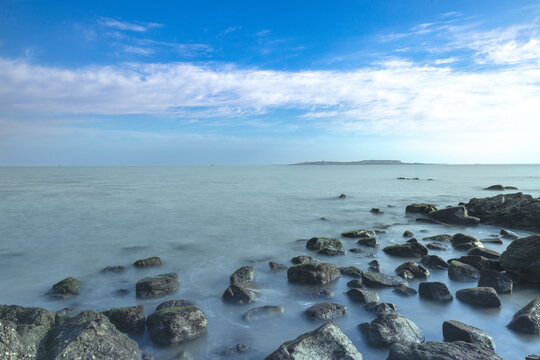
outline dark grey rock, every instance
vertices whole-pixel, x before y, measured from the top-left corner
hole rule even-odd
[[[431,243],[426,244],[426,248],[427,248],[431,250],[439,250],[443,251],[444,250],[448,250],[448,248],[446,245],[439,243],[435,242],[431,242]]]
[[[319,254],[325,255],[328,256],[345,255],[345,251],[339,249],[326,247],[316,252]]]
[[[500,253],[490,249],[482,248],[477,247],[472,249],[468,252],[468,255],[475,256],[481,256],[490,259],[498,260],[499,259],[501,255]]]
[[[162,261],[159,257],[153,256],[155,257],[151,257],[143,259],[142,259],[135,261],[133,265],[136,267],[147,267],[158,266],[162,265]]]
[[[395,287],[393,291],[395,293],[398,295],[403,296],[413,296],[417,294],[417,291],[414,289],[405,285],[400,285],[402,286]]]
[[[379,301],[379,296],[377,292],[372,290],[368,290],[357,288],[353,288],[347,291],[348,298],[349,297],[353,302],[362,303],[360,304],[373,303],[378,303]]]
[[[407,344],[401,344],[397,343],[391,346],[387,360],[474,360],[502,360],[504,359],[492,351],[474,344],[460,341],[454,342],[446,342],[444,343],[431,341],[426,343],[418,344],[413,343]]]
[[[103,272],[120,273],[125,271],[127,269],[123,266],[108,266],[103,269]]]
[[[523,280],[535,283],[540,283],[540,235],[533,235],[528,237],[518,239],[513,241],[501,255],[499,262],[505,271],[518,275]]]
[[[540,360],[540,355],[531,354],[527,356],[526,356],[525,360]]]
[[[348,266],[346,267],[339,267],[339,270],[342,275],[346,275],[351,276],[357,278],[361,277],[363,272],[362,270],[354,266]]]
[[[437,220],[431,218],[427,218],[419,217],[421,218],[416,218],[416,222],[424,223],[429,224],[442,225],[443,223]]]
[[[350,238],[374,238],[376,237],[376,233],[372,230],[359,229],[357,230],[353,230],[341,233],[342,238],[343,237]]]
[[[397,312],[398,308],[395,304],[391,303],[381,303],[372,302],[364,304],[364,307],[367,311],[374,312],[377,316],[383,314],[393,314]]]
[[[155,311],[159,311],[167,308],[174,307],[180,307],[197,306],[194,302],[186,300],[178,299],[180,300],[172,300],[166,301],[161,303],[157,306]]]
[[[410,238],[414,237],[414,233],[408,230],[405,230],[403,234],[403,237],[406,238]]]
[[[178,290],[179,286],[178,278],[178,274],[174,273],[168,273],[166,274],[162,274],[152,277],[143,278],[136,283],[136,296],[140,298],[149,298],[161,296],[172,293]]]
[[[296,264],[312,263],[317,261],[316,259],[310,256],[301,255],[292,258],[291,261],[293,264],[298,265]]]
[[[501,238],[497,237],[492,237],[488,238],[484,238],[480,240],[483,244],[484,243],[503,244],[503,240]]]
[[[407,206],[405,211],[407,212],[405,213],[411,213],[428,214],[432,212],[437,210],[437,209],[436,205],[432,204],[420,203],[415,203]]]
[[[428,237],[424,237],[423,240],[428,241],[447,242],[451,241],[452,235],[446,234],[438,234],[440,235],[436,235]]]
[[[275,272],[285,270],[289,268],[286,265],[278,263],[271,261],[268,263],[271,270]]]
[[[480,277],[478,283],[478,287],[493,287],[498,294],[507,294],[512,293],[513,289],[513,281],[509,277],[494,270],[487,269],[480,271]]]
[[[278,316],[284,313],[285,309],[281,306],[275,306],[268,305],[264,306],[252,308],[243,315],[243,320],[248,322],[256,320],[266,319]]]
[[[453,297],[449,290],[445,284],[441,282],[423,282],[419,284],[419,296],[425,298],[429,299],[443,302],[452,301]]]
[[[501,308],[501,302],[499,297],[494,289],[490,287],[476,287],[474,288],[470,288],[458,290],[456,293],[456,297],[460,300],[467,303],[474,305],[486,307],[492,307]]]
[[[422,257],[421,262],[423,264],[428,268],[437,269],[441,270],[446,269],[450,266],[449,265],[445,260],[440,257],[436,255],[426,255]]]
[[[462,206],[458,206],[456,207],[451,207],[435,211],[429,213],[429,217],[436,220],[447,224],[464,225],[475,225],[479,223],[480,219],[476,217],[469,215],[466,207]]]
[[[308,263],[292,266],[287,270],[287,277],[291,283],[292,282],[306,284],[310,284],[323,285],[337,280],[340,275],[339,269],[334,264],[322,263]]]
[[[444,321],[442,326],[444,341],[447,342],[462,341],[480,346],[495,351],[495,343],[493,337],[486,332],[482,330],[455,320]]]
[[[306,248],[312,250],[316,250],[314,251],[320,250],[324,248],[328,248],[341,249],[342,247],[342,242],[335,238],[318,237],[314,237],[309,240],[306,244]]]
[[[429,277],[430,275],[429,271],[423,266],[415,262],[411,262],[409,261],[398,266],[395,271],[399,276],[405,279],[409,279],[416,278],[425,279]]]
[[[343,194],[343,193],[339,195],[338,198],[341,199],[345,199],[346,198],[346,194]]]
[[[354,253],[361,253],[365,251],[364,249],[358,248],[353,248],[349,249],[349,252]]]
[[[151,340],[158,345],[167,346],[172,346],[192,340],[200,336],[206,332],[208,325],[208,321],[204,313],[197,306],[188,306],[186,307],[169,307],[155,312],[148,317],[147,321],[148,333]]]
[[[335,360],[339,359],[346,360],[362,360],[362,354],[356,348],[350,340],[333,321],[329,321],[320,327],[310,332],[301,335],[294,340],[288,341],[283,344],[274,352],[265,358],[265,360],[283,360],[306,359]]]
[[[357,240],[357,244],[369,247],[373,247],[374,248],[378,246],[378,243],[375,237],[372,237],[368,238],[361,238]]]
[[[428,250],[422,245],[418,243],[411,243],[392,245],[384,248],[383,251],[389,255],[393,256],[414,258],[415,257],[421,257],[428,254]]]
[[[336,303],[325,302],[313,305],[304,311],[307,317],[314,321],[329,320],[342,316],[344,316],[347,312],[347,307],[343,305]]]
[[[498,261],[488,259],[482,256],[474,255],[465,255],[467,256],[462,256],[456,259],[449,260],[449,262],[456,260],[461,263],[463,263],[472,266],[478,270],[491,269],[496,269],[498,266]]]
[[[382,347],[388,347],[395,343],[420,343],[424,341],[424,337],[422,331],[413,322],[406,318],[396,314],[380,314],[376,319],[369,323],[361,323],[359,327],[369,345],[379,348]]]
[[[53,285],[51,289],[49,290],[48,295],[53,298],[62,299],[67,299],[79,295],[82,283],[77,279],[73,277],[68,277]]]
[[[373,260],[368,263],[368,266],[369,264],[368,270],[373,272],[377,272],[377,273],[381,272],[382,268],[381,264],[377,261],[379,260]]]
[[[401,278],[397,276],[392,275],[373,272],[363,272],[362,277],[362,281],[365,286],[374,288],[391,287],[396,287],[405,284],[405,281]]]
[[[230,283],[232,284],[244,282],[253,282],[255,278],[256,274],[255,270],[253,266],[242,266],[233,273],[230,277]]]
[[[501,235],[505,238],[511,239],[514,240],[519,238],[519,236],[513,232],[505,229],[501,229],[500,234]]]
[[[456,249],[467,250],[471,249],[475,247],[483,247],[483,245],[479,240],[472,236],[465,234],[459,233],[452,236],[451,240],[450,240],[452,244]]]
[[[144,332],[145,324],[145,318],[144,305],[140,305],[136,306],[132,306],[121,308],[114,308],[102,313],[115,325],[117,329],[123,332],[133,334],[139,334]]]
[[[243,282],[241,283],[236,283],[229,286],[225,291],[222,296],[223,301],[228,303],[235,304],[246,304],[253,303],[257,299],[258,295],[256,286],[252,283],[248,282]]]
[[[513,317],[512,321],[508,325],[508,327],[514,330],[525,333],[532,334],[540,334],[540,298],[536,298],[531,301],[517,312]]]
[[[376,214],[382,214],[384,213],[381,209],[377,208],[372,208],[370,211],[371,213]]]
[[[496,185],[492,185],[483,189],[484,190],[490,190],[501,191],[505,190],[505,186],[498,184]]]
[[[452,260],[448,269],[448,274],[449,278],[455,281],[466,282],[470,282],[477,281],[480,276],[480,271],[472,266],[467,264],[465,264],[455,260]]]
[[[353,288],[362,288],[362,280],[360,279],[356,279],[349,281],[347,284],[348,287]]]

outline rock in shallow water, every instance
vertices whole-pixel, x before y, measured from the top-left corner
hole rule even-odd
[[[53,285],[51,289],[48,293],[49,296],[53,298],[63,299],[67,299],[77,295],[80,293],[80,289],[82,284],[79,280],[73,277],[68,277]]]
[[[453,235],[450,241],[454,247],[454,248],[462,250],[468,250],[477,247],[483,247],[483,245],[479,240],[474,237],[473,236],[461,233],[460,233]]]
[[[327,320],[331,320],[331,319],[345,315],[347,312],[347,307],[343,305],[336,303],[331,303],[328,302],[324,303],[316,304],[305,310],[306,316],[312,320],[316,321]]]
[[[228,303],[235,304],[239,305],[252,303],[256,301],[258,295],[257,293],[255,284],[248,282],[243,282],[241,283],[236,283],[229,286],[225,291],[222,296],[223,301]]]
[[[395,344],[391,346],[387,360],[502,360],[504,359],[492,351],[484,348],[477,345],[461,341],[445,343],[430,341],[430,342],[419,344]]]
[[[284,313],[285,309],[281,306],[275,306],[267,305],[265,306],[257,307],[251,309],[243,315],[242,319],[249,322],[256,320],[266,319],[278,316]]]
[[[362,270],[354,266],[348,266],[346,267],[340,267],[339,269],[341,274],[344,275],[352,276],[353,277],[357,277],[357,278],[362,276],[363,272]]]
[[[411,213],[428,214],[431,212],[436,211],[437,209],[436,205],[432,204],[420,203],[409,204],[405,209],[406,213]]]
[[[381,314],[374,320],[372,322],[360,324],[359,327],[369,345],[379,348],[380,347],[387,347],[395,343],[419,343],[424,341],[424,337],[422,331],[410,320],[402,316],[395,314]]]
[[[230,277],[230,283],[233,284],[243,282],[250,282],[254,281],[256,274],[255,270],[253,266],[242,266],[233,273]]]
[[[393,293],[396,293],[397,295],[404,296],[413,296],[417,294],[417,291],[414,289],[405,285],[401,285],[395,288],[394,287]]]
[[[469,215],[467,209],[463,206],[459,206],[455,207],[451,207],[435,211],[429,213],[429,217],[447,224],[464,225],[475,225],[479,223],[480,219],[476,217]]]
[[[318,284],[323,285],[337,280],[340,276],[340,271],[335,265],[328,263],[306,263],[290,267],[287,271],[288,281],[293,282],[307,284]]]
[[[404,263],[397,267],[395,271],[399,276],[405,279],[409,279],[416,278],[425,279],[429,277],[430,275],[429,271],[424,267],[414,262],[408,262]]]
[[[291,260],[292,263],[296,265],[300,264],[316,262],[317,260],[314,258],[310,256],[302,255],[298,255],[300,256],[293,257]]]
[[[147,321],[148,333],[150,338],[154,343],[165,346],[174,346],[191,340],[203,334],[206,330],[208,325],[208,321],[204,313],[197,306],[188,306],[186,307],[169,307],[155,312],[148,317]]]
[[[490,287],[477,287],[475,288],[470,288],[458,290],[456,293],[456,297],[460,300],[467,303],[474,305],[486,307],[490,307],[501,308],[501,302],[499,297],[494,289]]]
[[[495,350],[495,343],[493,337],[486,332],[475,327],[467,325],[461,322],[453,320],[449,320],[444,322],[442,326],[444,341],[447,342],[462,341],[480,346],[491,350]]]
[[[120,331],[132,334],[139,334],[144,332],[145,324],[145,320],[144,305],[140,305],[136,306],[132,306],[121,308],[116,308],[103,312],[103,313],[116,327]]]
[[[312,250],[316,250],[314,251],[320,250],[324,248],[328,248],[341,249],[342,247],[342,242],[335,238],[316,237],[309,239],[306,244],[306,248]]]
[[[161,296],[172,293],[178,290],[179,285],[178,278],[178,274],[174,273],[169,273],[165,274],[161,274],[154,277],[149,277],[139,280],[136,284],[136,296],[140,298],[149,298]]]
[[[389,287],[396,287],[405,284],[405,280],[397,276],[386,274],[379,273],[375,272],[363,272],[362,277],[363,284],[368,287],[376,288]]]
[[[393,256],[402,257],[421,257],[428,254],[428,250],[422,245],[416,242],[411,242],[411,243],[392,245],[384,248],[383,251],[389,255]]]
[[[540,298],[534,299],[517,312],[513,317],[512,321],[508,325],[508,327],[514,330],[525,333],[534,334],[540,334]]]
[[[448,274],[449,278],[455,281],[466,282],[471,282],[476,281],[480,278],[480,273],[477,269],[470,265],[462,263],[456,260],[452,260],[448,269]]]
[[[423,282],[419,284],[419,296],[425,298],[433,300],[445,302],[453,300],[453,296],[445,284],[441,282]]]
[[[513,241],[501,255],[500,260],[499,260],[502,267],[507,271],[515,274],[524,280],[536,283],[540,283],[540,235],[533,235],[528,237],[518,239]]]
[[[498,294],[507,294],[512,293],[513,287],[513,281],[509,277],[494,270],[486,269],[488,270],[480,270],[480,277],[478,283],[478,287],[493,287]]]
[[[421,261],[425,266],[433,269],[437,269],[442,270],[446,269],[450,266],[449,265],[445,260],[440,257],[436,255],[427,255],[422,257]]]
[[[379,296],[377,292],[372,290],[368,290],[357,288],[353,288],[348,291],[347,292],[348,297],[354,302],[363,304],[372,303],[378,303],[379,301]]]
[[[353,230],[341,233],[342,238],[343,237],[350,238],[373,238],[377,237],[375,231],[362,229],[357,229],[359,230]]]
[[[155,256],[154,257],[150,257],[148,258],[142,259],[135,261],[133,265],[136,267],[145,267],[158,266],[162,265],[162,261],[159,257]]]

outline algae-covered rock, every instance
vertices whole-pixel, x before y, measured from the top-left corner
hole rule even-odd
[[[136,283],[136,296],[140,298],[149,298],[161,296],[175,292],[179,287],[178,274],[174,273],[165,273],[167,274],[162,274],[152,277],[145,278],[140,280]]]
[[[103,313],[120,331],[132,334],[143,333],[145,326],[145,320],[144,305],[140,305],[136,306],[132,306],[120,308],[116,308],[105,311]]]
[[[194,339],[205,333],[208,326],[208,321],[204,313],[197,306],[189,306],[185,307],[169,307],[155,312],[148,317],[147,322],[148,331],[150,339],[155,343],[164,346],[174,346]]]
[[[159,257],[153,256],[155,257],[151,257],[143,259],[138,260],[134,262],[134,266],[137,267],[147,267],[158,266],[162,265],[162,261]]]
[[[77,279],[73,277],[68,277],[53,285],[51,289],[48,293],[50,297],[65,299],[70,298],[79,294],[81,287],[82,283]]]

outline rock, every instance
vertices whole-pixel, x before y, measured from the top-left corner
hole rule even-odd
[[[476,248],[471,249],[468,253],[468,255],[473,256],[481,256],[488,259],[492,259],[497,260],[499,259],[501,254],[498,252],[489,249],[476,247]]]
[[[345,251],[333,248],[326,248],[326,247],[316,252],[319,254],[325,255],[328,256],[345,255]]]
[[[379,348],[382,347],[388,347],[395,343],[419,343],[424,341],[424,337],[421,330],[413,322],[406,318],[396,314],[380,314],[376,319],[369,323],[361,323],[359,327],[369,345]]]
[[[513,281],[509,277],[494,270],[488,269],[480,271],[480,277],[478,283],[478,287],[493,287],[498,294],[507,294],[512,293],[513,287]]]
[[[364,252],[364,249],[358,248],[353,248],[349,249],[349,252],[354,253],[360,253]]]
[[[347,284],[348,287],[353,288],[362,288],[362,280],[360,279],[356,279],[349,281]]]
[[[503,244],[503,242],[501,238],[497,237],[491,237],[489,238],[484,238],[480,240],[480,242],[485,243]]]
[[[512,321],[508,325],[508,327],[516,331],[531,334],[540,334],[540,298],[536,298],[531,301],[517,312],[513,317]]]
[[[435,211],[429,213],[429,217],[447,224],[464,225],[475,225],[479,223],[480,219],[476,217],[469,215],[466,207],[462,206],[458,206],[454,207],[451,207]]]
[[[327,263],[306,263],[304,264],[296,265],[289,268],[287,271],[288,280],[292,282],[308,284],[318,284],[323,285],[337,280],[340,276],[340,271],[335,265]]]
[[[449,265],[445,260],[440,257],[436,255],[426,255],[422,257],[421,262],[423,264],[427,267],[434,269],[438,269],[442,270],[447,268],[450,266]]]
[[[309,288],[299,289],[298,292],[303,296],[311,298],[311,297],[318,298],[326,299],[330,299],[334,297],[334,292],[331,290],[327,288],[323,287],[312,287],[314,288]]]
[[[462,341],[473,344],[495,351],[495,343],[493,337],[486,332],[475,327],[467,325],[461,322],[453,320],[449,320],[444,322],[442,326],[444,341],[447,342]]]
[[[368,238],[361,238],[357,240],[357,244],[369,247],[373,247],[374,248],[378,246],[378,243],[375,237],[372,237]]]
[[[373,238],[377,237],[375,232],[371,230],[360,229],[358,230],[353,230],[341,233],[342,238],[343,237],[350,238]]]
[[[527,237],[518,239],[513,241],[502,254],[499,261],[503,269],[509,272],[517,275],[524,280],[535,283],[540,283],[540,235],[534,235]]]
[[[136,267],[147,267],[158,266],[162,265],[162,260],[158,257],[153,256],[155,257],[151,257],[143,259],[142,259],[135,261],[133,265]]]
[[[253,282],[255,278],[256,274],[255,270],[253,266],[242,266],[233,273],[230,277],[230,283],[232,284],[244,282]]]
[[[505,238],[511,239],[514,240],[519,238],[519,236],[513,232],[505,229],[501,229],[500,234]]]
[[[399,276],[405,279],[419,278],[424,279],[428,278],[430,274],[428,270],[424,267],[414,262],[409,261],[398,266],[395,271]]]
[[[405,284],[405,281],[401,278],[397,276],[392,275],[373,272],[363,272],[362,277],[363,284],[368,287],[378,288],[387,287],[396,287]]]
[[[442,225],[443,223],[437,220],[429,218],[425,218],[421,217],[422,218],[416,218],[416,222],[424,223],[429,224]]]
[[[251,348],[249,345],[245,344],[237,344],[234,346],[229,346],[224,349],[221,353],[222,356],[228,357],[240,354],[240,355],[249,352]]]
[[[330,320],[337,317],[343,316],[347,313],[347,309],[344,305],[333,303],[326,302],[324,303],[316,304],[312,306],[305,310],[306,316],[312,320],[317,321],[326,320]]]
[[[120,273],[125,271],[126,270],[124,266],[108,266],[104,268],[103,271],[104,272]]]
[[[342,247],[342,243],[338,239],[332,238],[318,237],[314,237],[309,240],[306,244],[306,248],[312,250],[320,250],[324,248],[328,248],[341,249]]]
[[[186,300],[170,300],[160,303],[156,308],[156,312],[162,310],[172,307],[182,307],[197,306],[194,302]]]
[[[452,260],[448,269],[448,274],[449,278],[455,281],[468,282],[476,281],[480,278],[480,273],[477,269],[470,265],[459,262],[460,261]]]
[[[501,306],[500,298],[499,297],[494,289],[490,287],[478,287],[474,288],[470,288],[458,290],[456,293],[456,297],[460,300],[467,303],[480,306],[487,307],[493,307],[500,308]]]
[[[423,282],[419,284],[419,296],[425,298],[438,301],[444,302],[453,300],[453,297],[449,290],[445,284],[441,282]]]
[[[433,242],[426,244],[426,248],[430,249],[431,250],[448,250],[448,248],[446,245],[439,243]]]
[[[266,319],[278,316],[284,313],[285,309],[281,306],[272,306],[268,305],[266,306],[256,307],[251,309],[242,316],[243,320],[248,322],[256,320]]]
[[[400,257],[421,257],[428,254],[428,250],[422,245],[418,243],[411,243],[401,244],[388,246],[383,249],[384,252],[390,255]]]
[[[405,232],[404,230],[403,237],[406,238],[410,238],[414,237],[414,233],[408,230],[406,230]]]
[[[395,293],[398,295],[403,296],[413,296],[417,294],[417,291],[414,289],[405,285],[400,285],[402,286],[395,287],[393,291]]]
[[[372,302],[364,304],[364,307],[367,311],[374,312],[377,316],[383,314],[393,314],[397,312],[398,308],[395,304],[391,303],[381,303]]]
[[[161,274],[154,277],[150,277],[144,278],[140,280],[136,283],[136,296],[140,298],[149,298],[156,297],[172,293],[178,290],[179,286],[178,278],[178,274],[174,273],[168,273],[166,274]]]
[[[532,354],[525,357],[527,358],[524,360],[540,360],[540,355],[536,355]]]
[[[256,300],[258,295],[256,290],[256,286],[252,283],[248,282],[244,282],[240,283],[236,283],[229,286],[225,291],[222,296],[223,301],[227,303],[236,304],[247,304],[252,303]]]
[[[454,260],[472,266],[478,270],[489,269],[496,269],[498,266],[498,261],[488,259],[482,256],[474,255],[469,255],[465,256],[461,256],[460,258],[454,259],[449,260],[450,262]]]
[[[341,199],[345,199],[346,198],[346,194],[343,194],[343,193],[339,195],[338,198]]]
[[[382,267],[378,261],[377,260],[373,260],[368,263],[369,267],[368,268],[370,271],[379,273],[382,269]]]
[[[472,216],[479,217],[483,223],[509,227],[536,231],[540,231],[540,199],[519,192],[514,194],[501,194],[493,197],[483,198],[472,198],[466,206]]]
[[[361,277],[362,277],[362,270],[354,266],[348,266],[346,267],[339,267],[339,270],[342,275],[346,275],[351,276],[356,278]]]
[[[149,337],[156,344],[164,346],[172,346],[184,343],[200,336],[206,332],[208,325],[208,321],[204,313],[197,306],[188,306],[184,307],[169,307],[155,312],[148,316],[147,323]]]
[[[460,341],[454,342],[440,342],[430,341],[430,342],[419,344],[412,343],[408,344],[401,344],[397,343],[391,346],[387,360],[476,360],[504,360],[492,351],[474,344]]]
[[[407,212],[405,213],[411,213],[428,214],[432,212],[437,210],[437,209],[436,205],[432,204],[419,203],[415,203],[407,206],[405,211]]]
[[[112,294],[119,296],[125,296],[129,294],[131,292],[127,289],[121,288],[123,289],[119,289],[117,290]]]
[[[416,238],[412,238],[408,240],[407,239],[406,243],[418,243],[418,240]]]
[[[372,290],[368,290],[357,288],[353,288],[347,291],[348,298],[349,297],[353,302],[362,303],[360,304],[373,303],[378,303],[379,301],[379,296],[377,292]]]
[[[471,249],[475,247],[483,247],[483,246],[475,237],[465,234],[459,233],[452,236],[451,240],[450,240],[453,246],[457,249],[462,249],[466,250]]]
[[[114,308],[102,313],[115,325],[117,329],[123,332],[131,334],[139,334],[144,332],[145,324],[145,318],[144,305],[140,305],[136,306],[132,306],[120,308]]]
[[[376,214],[382,214],[384,213],[381,209],[377,208],[372,208],[370,211],[371,213]]]
[[[68,277],[53,285],[51,289],[49,290],[48,295],[53,298],[63,299],[67,299],[77,295],[80,293],[80,289],[82,284],[79,280],[73,277]]]
[[[494,185],[487,187],[482,190],[494,190],[501,191],[505,190],[505,186],[501,185]]]
[[[71,307],[66,307],[56,312],[57,314],[65,316],[72,317],[77,315],[83,311],[79,309]],[[1,351],[0,353],[1,355]]]
[[[428,237],[424,237],[423,240],[430,241],[444,242],[448,242],[451,241],[452,237],[451,235],[447,234],[441,234],[437,235]]]
[[[294,264],[300,264],[311,263],[316,262],[316,259],[310,256],[301,255],[292,258],[291,261]]]
[[[276,271],[274,272],[285,270],[289,268],[286,265],[278,263],[271,261],[268,263],[271,270],[272,271]]]
[[[264,359],[267,360],[284,360],[303,359],[332,360],[342,359],[343,360],[362,360],[362,356],[350,340],[333,321],[329,321],[320,327],[310,332],[301,335],[294,340],[285,342],[278,349]]]

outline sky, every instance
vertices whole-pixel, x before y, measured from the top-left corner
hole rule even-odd
[[[228,165],[281,164],[308,161],[351,161],[367,159],[393,159],[408,162],[450,163],[540,163],[540,1],[451,0],[219,1],[42,1],[0,0],[0,166],[115,165]]]

